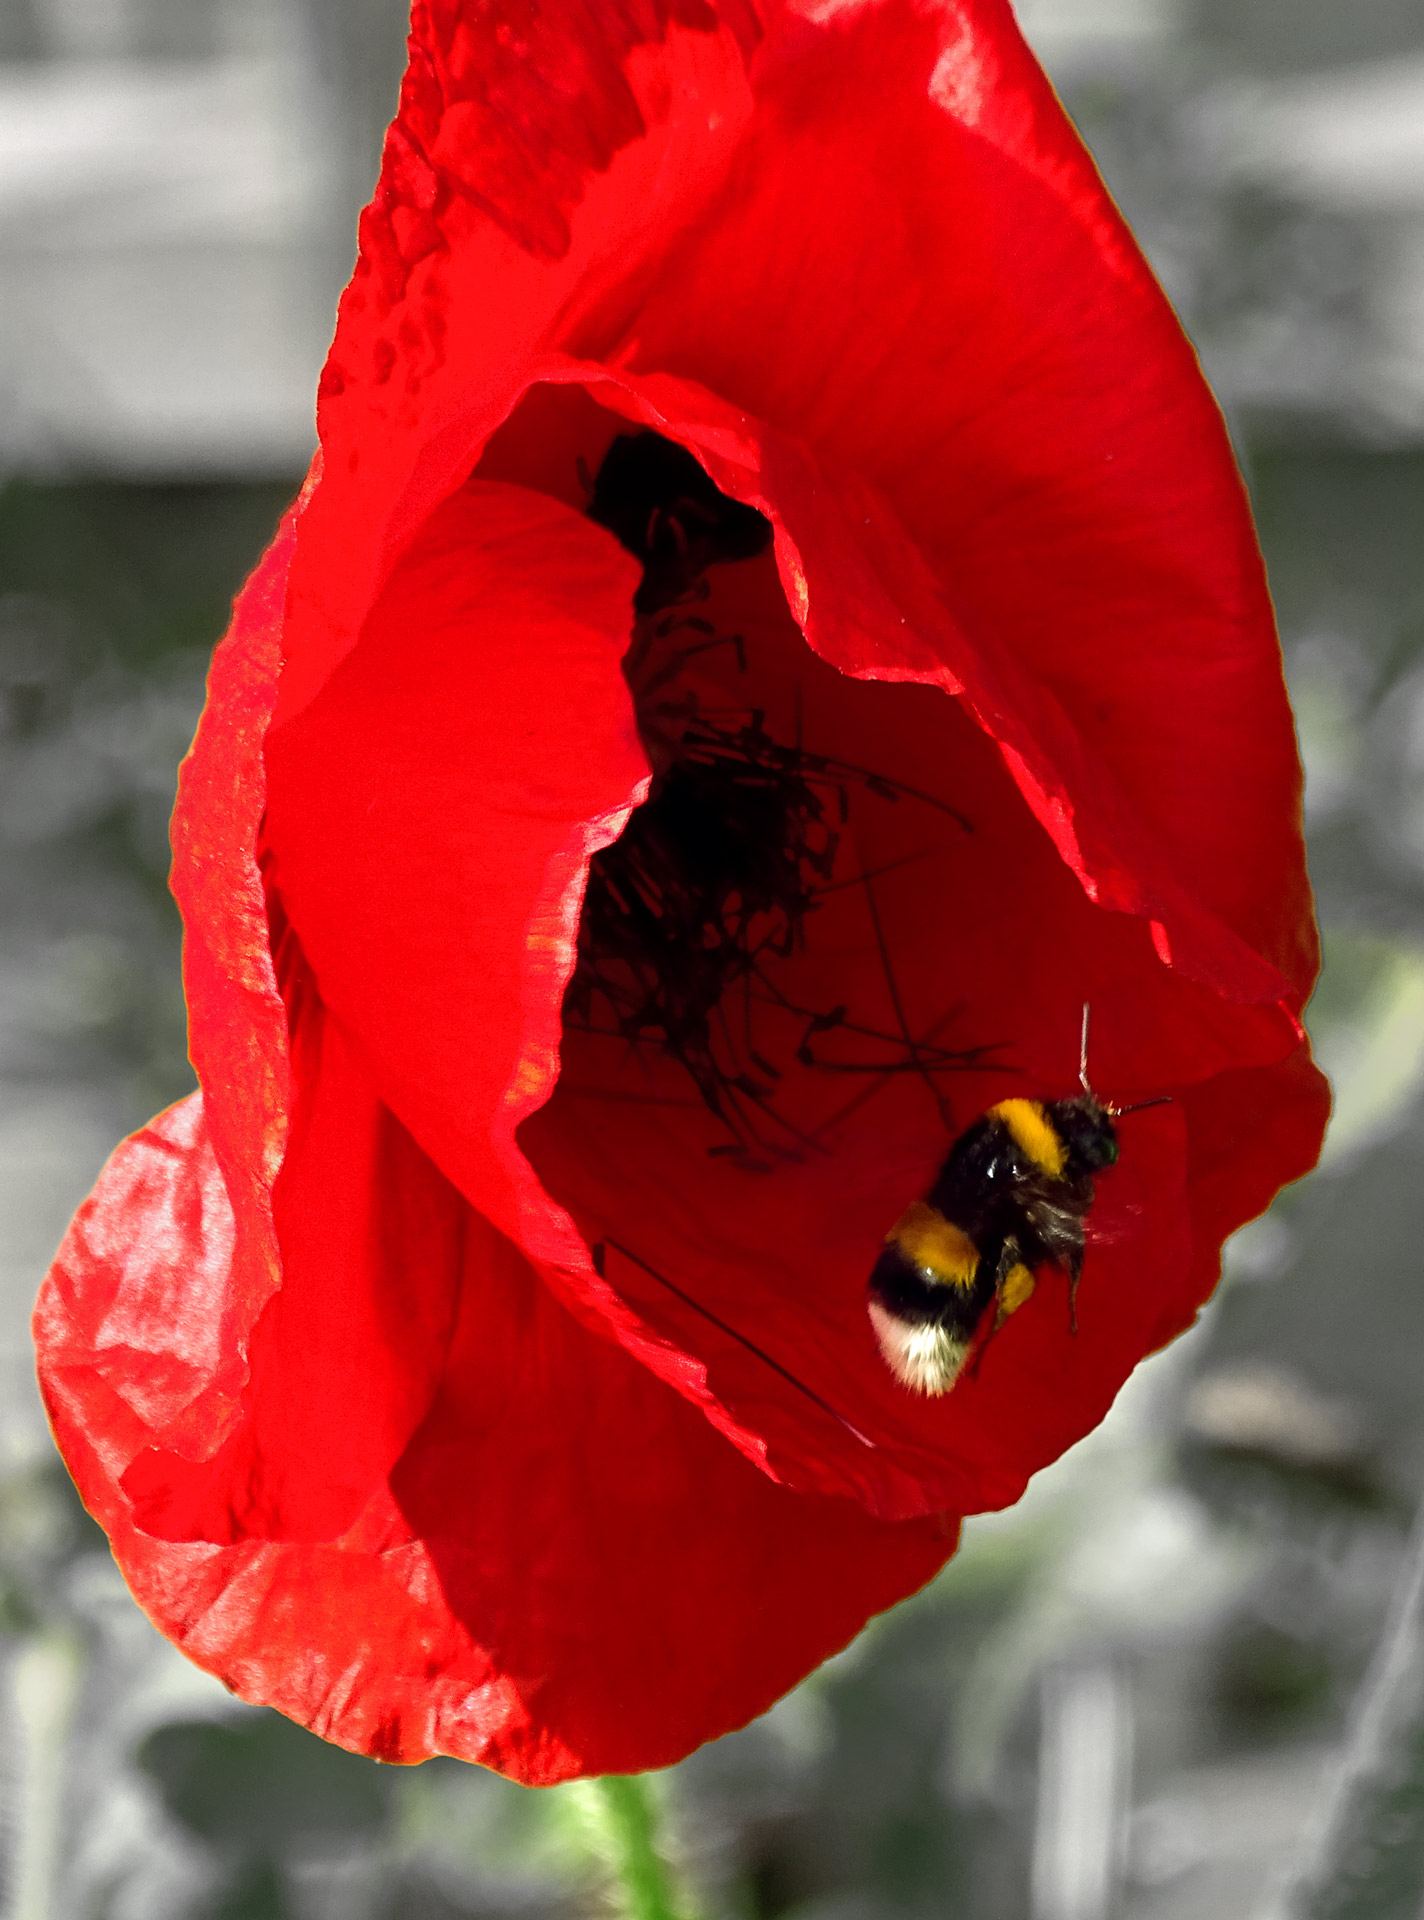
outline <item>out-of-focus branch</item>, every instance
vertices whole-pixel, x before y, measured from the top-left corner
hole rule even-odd
[[[1415,1520],[1389,1621],[1361,1689],[1341,1758],[1328,1783],[1308,1854],[1285,1887],[1276,1889],[1259,1920],[1417,1920],[1424,1907],[1424,1506],[1422,1502]]]
[[[1106,1920],[1116,1906],[1131,1769],[1132,1711],[1125,1680],[1106,1657],[1064,1663],[1049,1670],[1043,1679],[1038,1806],[1032,1865],[1032,1920]]]

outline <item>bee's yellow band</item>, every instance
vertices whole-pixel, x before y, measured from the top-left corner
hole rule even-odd
[[[973,1283],[980,1259],[978,1250],[966,1234],[937,1210],[923,1201],[916,1201],[907,1208],[886,1237],[887,1244],[892,1245],[927,1278],[941,1285],[968,1289]]]
[[[1062,1177],[1066,1155],[1064,1143],[1040,1103],[1020,1098],[1012,1098],[1001,1102],[989,1109],[989,1115],[1004,1125],[1019,1148],[1041,1171],[1053,1178]]]

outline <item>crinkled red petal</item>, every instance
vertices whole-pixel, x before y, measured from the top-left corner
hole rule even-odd
[[[47,1402],[59,1442],[137,1597],[166,1635],[245,1698],[274,1705],[333,1741],[396,1762],[449,1752],[539,1786],[580,1773],[654,1768],[764,1709],[813,1664],[841,1646],[870,1614],[923,1583],[954,1547],[954,1522],[876,1523],[852,1503],[791,1494],[756,1471],[693,1408],[612,1344],[586,1332],[553,1299],[515,1248],[445,1183],[387,1114],[386,1193],[404,1191],[455,1254],[461,1304],[438,1394],[390,1480],[377,1486],[337,1539],[177,1544],[136,1527],[124,1474],[154,1438],[155,1362],[130,1336],[169,1340],[164,1363],[211,1369],[215,1323],[202,1312],[204,1280],[217,1292],[228,1277],[233,1222],[198,1095],[119,1147],[66,1239],[36,1309]],[[341,1423],[327,1427],[325,1446],[341,1445]],[[315,1363],[308,1386],[325,1391]]]

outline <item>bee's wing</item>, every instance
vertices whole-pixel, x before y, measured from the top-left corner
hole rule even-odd
[[[1141,1228],[1143,1209],[1137,1203],[1127,1202],[1106,1213],[1099,1206],[1090,1214],[1084,1224],[1085,1239],[1091,1245],[1114,1246],[1123,1244],[1136,1237]]]

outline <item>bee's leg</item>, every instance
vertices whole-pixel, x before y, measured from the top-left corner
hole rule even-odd
[[[968,1370],[972,1376],[976,1374],[989,1345],[1011,1312],[1027,1298],[1033,1287],[1033,1276],[1029,1274],[1028,1290],[1018,1292],[1012,1306],[1004,1307],[1004,1289],[1008,1277],[1019,1270],[1029,1272],[1022,1264],[1019,1246],[1013,1238],[1007,1238],[995,1253],[992,1244],[984,1250],[976,1277],[976,1289],[984,1284],[988,1275],[993,1275],[985,1305],[991,1300],[995,1303],[995,1311],[987,1331],[977,1341],[973,1358]]]
[[[1083,1252],[1080,1246],[1068,1255],[1067,1262],[1069,1277],[1069,1305],[1070,1331],[1076,1337],[1078,1330],[1076,1311],[1076,1299],[1081,1277],[1081,1270],[1083,1259]]]
[[[1032,1270],[1023,1262],[1017,1245],[1011,1241],[1005,1248],[995,1286],[996,1308],[994,1327],[995,1331],[1030,1298],[1035,1289],[1036,1281]]]

